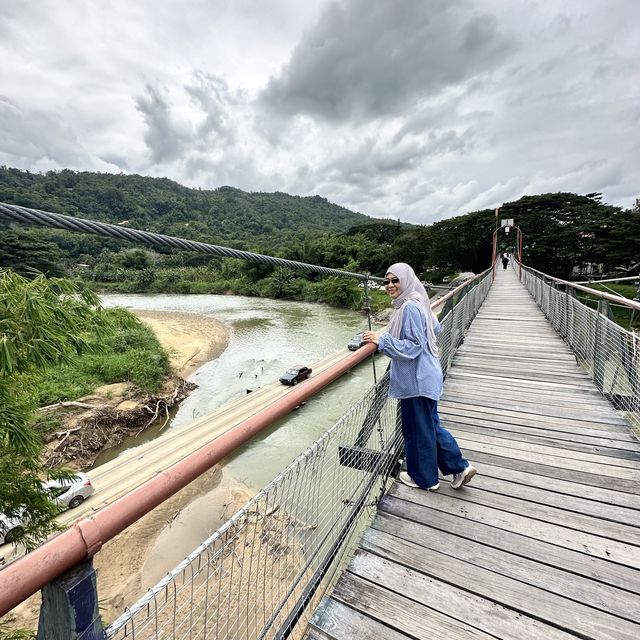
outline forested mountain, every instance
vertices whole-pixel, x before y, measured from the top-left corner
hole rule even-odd
[[[399,261],[409,262],[428,280],[438,280],[438,275],[459,271],[479,272],[489,267],[496,219],[493,209],[472,212],[421,227],[388,220],[377,220],[332,204],[320,196],[302,198],[281,193],[247,193],[227,186],[209,192],[185,187],[167,179],[67,171],[36,174],[0,167],[0,201],[114,223],[145,230],[249,250],[314,264],[382,275],[389,264]],[[309,294],[304,276],[276,271],[270,267],[225,262],[208,255],[148,248],[96,236],[38,228],[30,229],[0,222],[0,266],[10,266],[24,274],[34,268],[49,274],[77,276],[107,287],[125,291],[236,292],[302,298]],[[630,270],[640,259],[640,205],[627,210],[601,203],[601,194],[554,193],[524,197],[502,205],[498,218],[512,218],[523,233],[523,262],[552,275],[570,277],[572,268],[588,262],[602,264],[605,272]],[[498,250],[514,251],[516,236],[498,231]],[[323,298],[345,296],[336,283],[332,291],[313,294]]]
[[[37,174],[0,166],[0,202],[4,202],[112,223],[124,223],[131,227],[194,239],[202,239],[205,235],[211,243],[255,242],[256,238],[270,239],[281,236],[283,231],[294,235],[301,231],[345,232],[352,226],[369,222],[371,218],[331,203],[319,196],[306,197],[292,196],[285,193],[249,193],[227,186],[212,190],[191,189],[165,178],[155,178],[133,175],[64,171]]]

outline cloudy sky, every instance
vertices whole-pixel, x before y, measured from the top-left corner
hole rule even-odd
[[[605,202],[629,207],[640,194],[640,3],[636,0],[338,0],[0,0],[0,164],[36,171],[64,168],[168,177],[188,186],[212,189],[226,184],[248,191],[280,191],[301,195],[319,194],[336,203],[369,215],[424,223],[499,204],[530,193],[602,191]]]

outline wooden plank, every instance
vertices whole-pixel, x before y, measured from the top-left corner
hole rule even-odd
[[[332,640],[332,636],[327,635],[323,632],[312,627],[308,627],[303,638],[306,640]]]
[[[630,449],[637,449],[637,441],[628,426],[616,425],[597,425],[589,422],[571,421],[534,416],[528,416],[507,415],[503,412],[484,413],[481,407],[477,407],[473,410],[459,407],[451,407],[446,403],[438,409],[441,415],[445,414],[452,418],[460,420],[469,420],[471,424],[501,424],[509,426],[524,427],[532,429],[551,430],[566,434],[579,435],[583,434],[592,437],[608,437],[612,439],[631,443],[635,445]]]
[[[568,432],[552,428],[530,427],[492,421],[486,421],[467,417],[461,418],[451,414],[446,414],[446,425],[450,430],[480,432],[507,438],[523,438],[526,442],[528,437],[538,438],[542,441],[550,441],[556,445],[565,447],[569,444],[580,444],[591,445],[604,455],[616,455],[623,452],[631,452],[638,454],[640,450],[636,443],[626,440],[619,440],[612,438],[610,433],[601,431],[590,431],[588,435],[580,432]]]
[[[488,442],[478,437],[473,439],[453,433],[463,451],[473,451],[489,453],[522,461],[558,466],[571,470],[603,475],[612,480],[616,479],[625,480],[632,483],[637,487],[640,483],[640,472],[635,469],[629,469],[600,462],[587,461],[573,458],[569,456],[558,455],[561,451],[551,454],[535,451],[532,445],[528,450],[526,447],[518,448],[514,446],[502,446],[497,442]],[[588,454],[575,454],[583,456]]]
[[[587,372],[580,369],[575,365],[561,367],[550,364],[535,364],[530,361],[519,363],[512,361],[508,364],[503,362],[488,365],[488,361],[493,361],[492,355],[487,354],[487,358],[470,358],[466,356],[457,355],[452,362],[453,367],[462,372],[478,372],[492,376],[506,376],[518,379],[529,379],[562,383],[566,382],[580,384],[588,388],[592,383],[591,377]]]
[[[503,356],[502,361],[490,354],[480,355],[457,352],[452,361],[453,366],[459,365],[464,368],[477,369],[484,371],[500,373],[507,370],[520,373],[524,370],[527,374],[546,375],[552,378],[556,377],[563,378],[567,377],[586,378],[590,380],[589,374],[577,366],[576,362],[570,363],[560,363],[555,360],[540,361],[532,358],[518,360]]]
[[[525,471],[496,466],[484,461],[480,467],[480,474],[473,482],[474,487],[486,477],[495,478],[532,489],[540,488],[552,493],[562,499],[562,496],[569,496],[568,502],[572,502],[575,497],[613,506],[618,506],[633,510],[640,510],[640,495],[597,487],[570,481],[566,479],[561,480]]]
[[[477,487],[475,482],[463,492],[452,489],[448,483],[443,483],[437,496],[446,496],[450,499],[486,506],[515,514],[526,514],[526,518],[548,523],[556,524],[563,527],[630,544],[640,546],[639,513],[629,509],[629,518],[633,520],[633,524],[621,523],[600,516],[605,511],[607,506],[596,503],[593,510],[599,515],[592,515],[572,509],[566,509],[562,503],[567,501],[565,497],[556,505],[551,504],[551,498],[543,502],[542,493],[550,494],[536,489],[540,501],[534,501],[493,491],[482,490],[482,488],[492,484],[498,488],[503,488],[506,483],[493,480],[477,478],[481,485]]]
[[[432,509],[454,514],[500,529],[510,531],[590,555],[640,569],[640,547],[597,535],[530,518],[524,515],[506,512],[499,509],[452,498],[443,494],[421,491],[395,482],[388,494]]]
[[[381,531],[375,532],[369,530],[362,546],[365,551],[390,561],[410,568],[413,572],[460,587],[480,597],[497,603],[512,610],[584,637],[597,637],[603,640],[637,639],[640,635],[640,625],[571,599],[485,568],[393,536]]]
[[[569,496],[564,493],[558,493],[548,487],[529,486],[506,480],[501,473],[495,477],[491,477],[483,464],[473,481],[472,489],[490,492],[495,494],[517,498],[574,512],[634,527],[640,527],[640,514],[637,509],[629,508],[608,502],[597,501],[578,495]],[[447,486],[449,477],[444,482],[444,486],[440,489],[448,491]]]
[[[459,348],[454,357],[462,359],[473,358],[480,360],[484,363],[492,361],[497,365],[504,367],[506,363],[511,363],[514,368],[524,367],[531,363],[550,366],[576,366],[578,363],[574,355],[569,351],[557,350],[552,346],[545,350],[524,349],[511,343],[502,343],[486,344],[480,343],[470,338],[466,338],[464,342]],[[550,339],[542,337],[538,339],[542,344]]]
[[[627,566],[618,564],[574,550],[561,547],[551,543],[508,530],[501,530],[483,522],[474,522],[457,514],[440,511],[400,499],[387,494],[381,501],[379,507],[380,512],[392,514],[410,521],[414,521],[455,535],[463,539],[471,540],[583,576],[591,580],[611,585],[640,595],[640,572]]]
[[[472,339],[466,339],[456,353],[461,355],[468,356],[487,357],[488,354],[497,361],[509,361],[524,362],[528,361],[537,362],[547,362],[549,361],[576,365],[576,361],[575,357],[571,351],[564,351],[553,349],[546,353],[538,350],[534,353],[494,353],[494,351],[473,343]]]
[[[464,453],[468,459],[478,463],[487,463],[495,466],[518,470],[545,477],[560,479],[582,484],[629,493],[637,496],[640,492],[640,483],[634,481],[611,477],[596,473],[561,467],[551,464],[540,463],[522,459],[516,459],[490,451],[469,450]]]
[[[477,424],[489,424],[496,423],[510,426],[525,427],[530,429],[553,430],[561,433],[606,438],[631,443],[635,446],[626,446],[627,450],[640,450],[636,440],[626,424],[620,424],[588,421],[577,418],[557,417],[550,415],[545,415],[544,411],[534,412],[526,412],[510,408],[493,407],[469,404],[459,401],[444,400],[439,406],[439,413],[448,415],[459,420],[475,420]]]
[[[565,418],[573,420],[621,425],[626,426],[627,424],[623,417],[616,414],[613,408],[591,408],[586,412],[583,405],[577,403],[573,405],[565,403],[564,407],[554,407],[543,401],[538,401],[531,393],[528,400],[521,400],[502,397],[494,391],[492,396],[485,396],[471,393],[463,394],[453,394],[441,399],[439,404],[464,405],[470,405],[484,408],[489,407],[503,410],[542,415],[548,417]]]
[[[311,628],[308,637],[313,639],[332,640],[379,640],[383,638],[391,640],[410,640],[416,636],[403,634],[390,628],[367,616],[361,614],[343,603],[331,598],[324,598],[314,613],[309,624]]]
[[[452,398],[461,397],[477,397],[481,399],[492,397],[508,402],[527,401],[540,403],[554,407],[563,407],[569,402],[574,403],[578,401],[585,410],[595,409],[602,410],[615,410],[609,402],[602,396],[581,394],[577,399],[575,395],[563,392],[552,393],[547,390],[543,391],[537,390],[533,393],[525,388],[511,386],[498,388],[494,385],[478,382],[471,385],[461,383],[453,379],[447,379],[444,392]]]
[[[581,405],[583,397],[588,403],[583,404],[586,412],[595,406],[592,402],[598,398],[591,393],[583,393],[584,390],[568,389],[563,385],[557,387],[557,393],[550,393],[550,388],[535,386],[536,381],[531,381],[531,387],[526,384],[519,384],[528,382],[526,379],[510,385],[494,384],[492,389],[487,389],[486,385],[492,379],[475,377],[470,378],[464,377],[461,370],[450,369],[445,382],[445,392],[448,388],[448,382],[460,389],[459,394],[464,395],[469,392],[473,393],[476,389],[486,397],[491,397],[508,399],[510,393],[524,395],[531,401],[542,403],[552,406],[552,402],[557,406],[568,403]],[[617,411],[616,415],[621,416]],[[480,382],[485,383],[480,386]]]
[[[510,378],[544,382],[555,384],[569,385],[588,389],[592,389],[592,383],[587,374],[577,374],[573,375],[565,374],[548,374],[543,372],[523,371],[511,371],[507,369],[487,366],[472,366],[458,362],[456,365],[456,375],[467,374],[482,374],[483,377]]]
[[[349,572],[345,572],[331,596],[352,608],[412,637],[430,639],[440,637],[458,640],[492,640],[496,636],[491,636],[451,617],[445,615],[421,603],[416,602],[393,590],[389,590]]]
[[[587,413],[576,411],[573,415],[563,416],[555,416],[551,413],[538,412],[534,417],[528,407],[516,408],[515,404],[510,408],[506,409],[500,406],[494,408],[490,403],[484,404],[466,403],[459,399],[453,399],[439,403],[443,410],[454,411],[460,415],[469,414],[473,415],[478,413],[499,416],[503,418],[520,418],[526,420],[534,419],[541,423],[547,423],[572,427],[578,426],[588,428],[602,428],[602,425],[611,425],[623,432],[628,429],[628,422],[621,416],[615,415],[612,411],[609,416],[600,415],[600,419],[591,419],[591,412]],[[595,427],[589,423],[596,422]],[[534,401],[533,395],[530,400]],[[540,403],[543,407],[545,403]]]
[[[464,439],[482,443],[493,444],[500,447],[525,451],[537,454],[569,458],[574,462],[579,461],[602,466],[606,468],[613,467],[608,473],[615,476],[621,468],[630,471],[629,479],[640,479],[640,461],[636,452],[630,451],[622,452],[618,455],[605,455],[592,446],[584,445],[570,446],[570,444],[559,440],[557,445],[547,439],[531,437],[509,438],[502,432],[495,434],[490,433],[486,430],[450,429],[458,439]]]
[[[550,592],[570,599],[632,622],[640,621],[640,598],[636,595],[624,590],[587,579],[574,573],[551,566],[470,540],[464,539],[447,532],[381,512],[377,514],[371,529],[366,531],[362,540],[362,548],[374,552],[373,544],[385,548],[385,540],[375,532],[383,532],[400,540],[410,542],[456,558],[460,560],[533,585]]]
[[[542,415],[532,415],[520,412],[495,409],[491,407],[476,406],[472,408],[461,404],[454,405],[450,402],[444,402],[439,407],[439,413],[450,413],[457,416],[499,421],[520,426],[534,426],[544,428],[551,428],[564,429],[568,432],[575,431],[589,433],[589,430],[596,431],[607,430],[613,434],[632,435],[627,424],[615,424],[603,425],[577,419],[546,417]]]
[[[364,579],[378,584],[388,589],[402,593],[407,597],[478,629],[504,640],[566,640],[571,637],[568,633],[553,627],[470,592],[461,587],[457,587],[424,574],[365,551],[358,550],[348,568],[350,572]],[[462,582],[462,573],[456,577]]]
[[[498,384],[498,388],[506,382],[515,383],[521,385],[529,385],[544,388],[558,388],[564,390],[571,390],[588,394],[593,394],[593,386],[589,386],[585,384],[579,384],[564,382],[535,380],[523,377],[511,376],[495,376],[464,370],[460,367],[449,369],[447,376],[462,380],[472,381],[477,379],[482,380],[495,380]]]

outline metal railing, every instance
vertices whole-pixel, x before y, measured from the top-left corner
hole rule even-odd
[[[319,584],[329,581],[346,547],[344,542],[356,534],[360,514],[375,502],[400,454],[402,442],[396,402],[387,398],[388,378],[388,373],[327,432],[295,460],[220,529],[197,548],[179,565],[107,629],[108,638],[205,638],[248,639],[285,637],[301,617],[307,603],[312,600]],[[364,442],[362,447],[347,445],[359,439]]]
[[[475,316],[480,306],[486,297],[492,282],[492,267],[485,271],[455,290],[454,295],[437,301],[433,306],[434,308],[442,302],[445,302],[439,316],[442,330],[438,340],[438,344],[440,352],[440,360],[444,376],[446,376],[458,346],[462,343],[466,330]]]
[[[613,303],[640,310],[640,304],[634,301],[589,289],[583,286],[550,277],[528,267],[523,267],[522,280],[554,328],[572,349],[577,361],[588,371],[596,386],[625,416],[636,432],[640,435],[640,334],[624,329],[612,319],[609,304]],[[577,299],[576,294],[580,290],[598,297],[597,308],[592,308]]]
[[[221,638],[236,640],[301,637],[312,609],[329,588],[356,545],[362,531],[371,521],[378,499],[383,493],[402,452],[402,437],[397,401],[387,398],[388,378],[388,372],[332,428],[295,460],[222,527],[107,628],[109,639],[139,638],[144,639]],[[491,269],[434,303],[433,308],[444,305],[439,343],[445,370],[491,285]]]

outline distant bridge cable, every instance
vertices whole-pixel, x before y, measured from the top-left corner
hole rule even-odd
[[[43,226],[77,232],[99,235],[156,246],[161,246],[184,250],[201,252],[223,257],[241,259],[256,263],[262,263],[315,273],[353,278],[364,281],[382,282],[382,278],[285,259],[181,238],[124,227],[117,225],[90,220],[4,203],[0,203],[0,217],[17,223]]]

